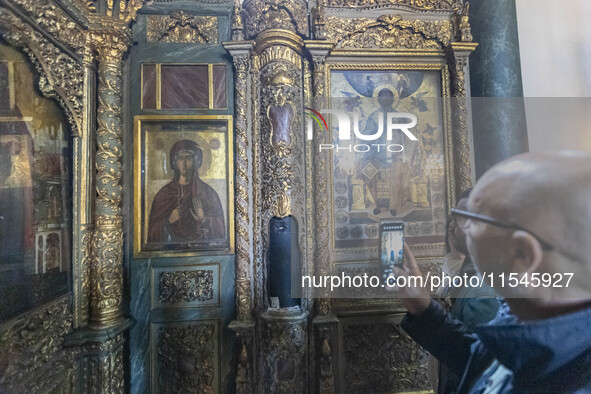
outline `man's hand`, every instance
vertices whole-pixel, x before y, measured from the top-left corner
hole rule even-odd
[[[419,287],[409,286],[409,281],[407,280],[407,286],[399,288],[401,298],[409,313],[415,316],[421,315],[428,307],[431,301],[430,293],[423,287]],[[414,256],[411,251],[409,246],[404,241],[404,253],[405,259],[404,266],[404,270],[394,267],[394,272],[396,276],[403,276],[408,277],[409,275],[416,276],[422,276]]]

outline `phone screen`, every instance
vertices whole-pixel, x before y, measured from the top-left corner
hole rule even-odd
[[[403,235],[404,227],[404,223],[400,222],[382,222],[380,225],[380,261],[383,272],[383,277],[386,278],[391,275],[394,275],[393,267],[403,268],[403,245],[404,239]]]

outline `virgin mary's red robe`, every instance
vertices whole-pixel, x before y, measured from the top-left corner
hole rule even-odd
[[[182,185],[175,179],[163,187],[156,195],[153,201],[149,218],[148,235],[148,242],[165,243],[188,243],[212,240],[221,240],[226,237],[223,211],[219,197],[215,190],[196,176],[190,184]],[[169,217],[176,207],[180,208],[180,219],[173,223],[169,223]],[[205,217],[199,222],[190,212],[196,213],[200,203]]]

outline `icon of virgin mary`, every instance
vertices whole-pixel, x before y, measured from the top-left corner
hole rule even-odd
[[[188,140],[180,140],[173,145],[170,152],[169,162],[174,172],[173,180],[161,188],[155,196],[153,201],[149,218],[148,233],[148,242],[158,243],[183,244],[199,243],[203,241],[222,240],[226,237],[223,211],[218,194],[213,188],[200,179],[198,171],[202,164],[202,151],[195,142]]]

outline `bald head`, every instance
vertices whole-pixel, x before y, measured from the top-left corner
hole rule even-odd
[[[569,152],[537,154],[531,153],[519,155],[496,165],[483,175],[475,187],[469,199],[469,210],[491,216],[497,219],[515,224],[529,230],[558,249],[568,251],[591,266],[591,244],[589,240],[591,232],[591,152]]]

